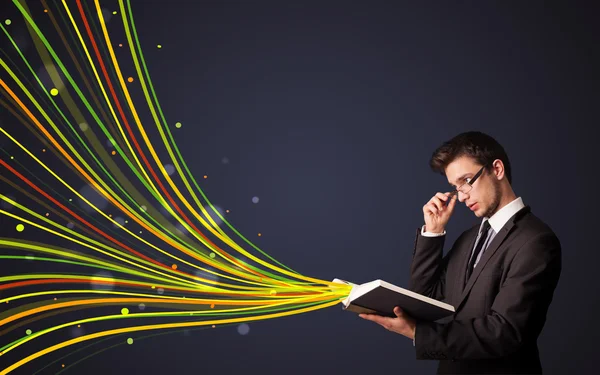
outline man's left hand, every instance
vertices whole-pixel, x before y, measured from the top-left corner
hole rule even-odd
[[[361,318],[375,322],[390,331],[395,332],[411,339],[414,339],[416,323],[415,319],[404,313],[400,307],[395,307],[394,310],[395,318],[382,316],[374,314],[358,314]]]

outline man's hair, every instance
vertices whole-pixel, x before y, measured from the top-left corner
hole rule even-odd
[[[512,184],[511,167],[508,157],[504,149],[493,137],[478,131],[468,131],[460,134],[445,142],[435,150],[429,163],[432,170],[445,176],[445,168],[456,159],[463,156],[467,156],[472,158],[481,165],[486,165],[488,170],[491,169],[491,164],[494,160],[499,159],[503,162],[505,170],[505,174],[510,184]]]

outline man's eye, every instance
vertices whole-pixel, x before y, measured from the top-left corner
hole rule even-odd
[[[465,183],[470,183],[471,179],[472,178],[467,178],[463,181],[465,181]]]

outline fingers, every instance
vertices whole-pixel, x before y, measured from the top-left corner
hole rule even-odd
[[[390,319],[391,318],[384,317],[374,314],[359,314],[359,315],[361,318],[375,322],[381,325],[385,325],[386,324],[388,319]]]
[[[438,214],[444,209],[444,203],[448,198],[448,196],[439,192],[430,199],[430,201],[426,204],[429,205],[430,210],[435,213]]]

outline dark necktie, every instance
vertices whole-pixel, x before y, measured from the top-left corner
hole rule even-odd
[[[490,225],[488,220],[486,220],[483,225],[480,232],[480,238],[477,244],[469,264],[467,272],[467,276],[466,280],[468,281],[473,271],[474,265],[477,258],[483,247],[483,246],[487,239],[489,232]]]

